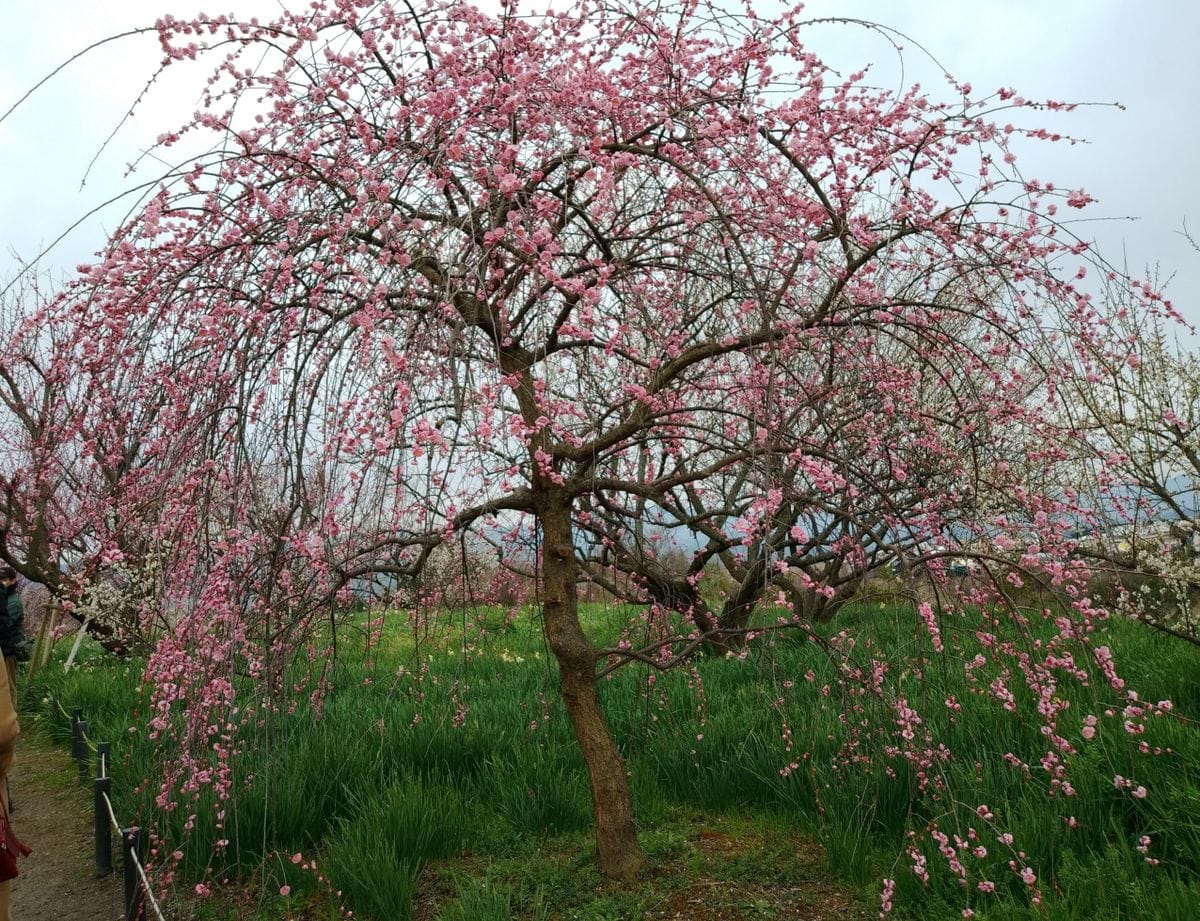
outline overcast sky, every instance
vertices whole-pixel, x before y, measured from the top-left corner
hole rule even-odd
[[[958,78],[972,83],[977,93],[1011,85],[1027,97],[1124,105],[1088,107],[1045,124],[1089,141],[1079,145],[1036,145],[1021,153],[1022,173],[1070,188],[1084,187],[1100,201],[1085,212],[1090,221],[1074,230],[1096,240],[1109,259],[1139,271],[1157,263],[1163,276],[1175,276],[1168,290],[1179,309],[1200,325],[1200,257],[1180,235],[1185,219],[1200,237],[1200,143],[1200,2],[1194,0],[915,0],[815,0],[805,6],[812,17],[843,16],[876,21],[904,32]],[[194,106],[200,72],[182,73],[154,88],[149,103],[119,132],[88,173],[89,163],[137,96],[158,58],[158,47],[152,34],[123,39],[68,67],[0,125],[0,278],[12,274],[15,253],[29,259],[92,209],[138,180],[152,178],[152,167],[128,179],[123,168],[162,131],[175,126]],[[152,21],[166,11],[182,16],[200,6],[200,0],[0,0],[0,113],[40,78],[90,42]],[[877,34],[845,25],[813,25],[805,42],[831,65],[847,72],[870,63],[872,81],[889,87],[917,79],[936,96],[944,91],[938,71],[916,46],[908,46],[902,76],[895,53]],[[49,262],[64,269],[86,260],[126,212],[111,206],[56,247]],[[279,9],[277,0],[217,0],[206,9],[231,8],[243,16]]]

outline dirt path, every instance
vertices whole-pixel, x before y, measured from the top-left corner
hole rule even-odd
[[[21,736],[11,782],[15,808],[12,818],[13,828],[34,853],[20,862],[21,876],[13,882],[12,899],[14,921],[118,921],[123,914],[119,847],[113,857],[118,871],[108,878],[95,877],[91,790],[78,784],[76,766],[67,753],[32,731]]]

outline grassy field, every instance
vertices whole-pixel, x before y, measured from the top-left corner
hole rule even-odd
[[[594,869],[586,782],[535,618],[505,626],[497,612],[493,630],[469,643],[453,630],[422,644],[423,658],[415,659],[413,638],[387,625],[381,642],[368,649],[364,629],[343,630],[322,718],[305,705],[246,723],[237,785],[221,829],[211,802],[165,814],[154,809],[154,754],[139,723],[144,706],[138,668],[89,649],[70,675],[52,665],[24,683],[25,708],[65,741],[69,729],[59,707],[83,707],[94,739],[113,739],[118,812],[156,825],[181,852],[179,878],[211,887],[215,897],[176,907],[200,918],[338,918],[336,890],[356,918],[485,921],[492,919],[823,918],[876,917],[882,878],[896,879],[896,917],[959,918],[968,906],[978,919],[1195,918],[1200,895],[1200,651],[1125,621],[1102,627],[1123,673],[1145,699],[1171,698],[1176,707],[1135,739],[1105,723],[1069,767],[1075,796],[1048,795],[1049,778],[1005,764],[1006,752],[1036,766],[1046,746],[1036,723],[997,718],[995,705],[970,692],[954,659],[901,674],[896,687],[921,704],[934,732],[955,754],[942,768],[945,787],[937,796],[919,795],[905,765],[877,757],[887,738],[855,724],[874,715],[836,689],[834,668],[816,643],[787,638],[755,648],[745,660],[700,659],[695,668],[655,678],[629,667],[603,688],[613,728],[627,756],[643,843],[655,867],[639,887],[625,891],[604,884]],[[926,642],[907,608],[874,606],[851,610],[835,625],[882,653],[921,653]],[[962,853],[968,883],[961,885],[923,831],[934,821],[946,834],[979,835]],[[597,605],[587,615],[600,633],[616,631],[626,612]],[[1044,904],[1034,905],[1009,861],[1036,870]],[[1130,776],[1150,792],[1143,800],[1113,786],[1114,775]],[[971,656],[970,635],[946,632],[953,657]],[[929,861],[928,885],[910,871],[914,845]],[[1086,704],[1059,728],[1078,742]],[[963,703],[960,713],[935,705],[951,694]],[[975,809],[986,802],[995,818],[983,821]],[[994,881],[995,892],[979,892],[979,880]],[[1163,754],[1136,754],[1139,741]],[[191,810],[195,828],[182,836]]]

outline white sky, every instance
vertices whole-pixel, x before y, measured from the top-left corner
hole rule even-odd
[[[1185,220],[1200,238],[1200,0],[812,0],[805,8],[812,17],[839,15],[872,20],[894,27],[925,47],[951,73],[983,92],[1010,85],[1026,97],[1123,104],[1126,110],[1097,106],[1043,121],[1047,127],[1088,140],[1088,145],[1033,145],[1018,161],[1023,173],[1068,188],[1084,187],[1100,201],[1083,214],[1092,221],[1074,228],[1083,236],[1096,239],[1107,258],[1138,272],[1157,263],[1163,276],[1175,276],[1167,291],[1189,320],[1200,325],[1200,257],[1179,234]],[[159,57],[154,35],[128,37],[71,65],[0,125],[0,279],[12,275],[15,253],[29,259],[90,210],[136,181],[124,177],[124,167],[162,131],[176,126],[193,107],[201,72],[182,73],[155,88],[149,101],[104,150],[81,190],[88,164],[136,97]],[[0,0],[0,113],[50,70],[91,42],[171,12],[181,16],[202,5],[200,0]],[[872,62],[872,81],[892,87],[901,80],[895,52],[882,39],[854,26],[811,26],[806,44],[844,73]],[[119,223],[126,210],[117,206],[88,222],[54,250],[49,264],[69,269],[100,247],[104,229]],[[937,97],[944,92],[938,70],[912,45],[905,56],[905,78],[919,80]],[[272,13],[279,0],[215,0],[204,5],[210,13],[231,7],[241,16]],[[1041,125],[1026,113],[1023,124]]]

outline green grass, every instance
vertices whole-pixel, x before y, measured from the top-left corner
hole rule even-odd
[[[872,699],[837,690],[835,670],[816,643],[787,639],[761,644],[743,661],[699,659],[696,668],[654,677],[629,667],[603,684],[606,709],[628,762],[643,842],[659,874],[629,891],[612,891],[595,874],[589,799],[583,766],[557,695],[557,680],[533,618],[505,627],[501,612],[483,612],[488,629],[466,642],[460,630],[415,640],[394,626],[369,650],[354,623],[339,633],[339,652],[321,719],[306,706],[246,722],[237,741],[244,749],[231,799],[164,813],[154,807],[155,755],[141,724],[147,709],[136,668],[86,648],[80,667],[67,675],[53,665],[24,682],[25,706],[63,741],[70,732],[57,706],[84,708],[94,739],[113,739],[117,809],[182,843],[181,879],[191,882],[231,877],[258,891],[259,918],[281,917],[297,899],[326,904],[335,889],[357,917],[390,921],[412,917],[415,896],[433,899],[426,918],[645,918],[699,885],[734,893],[722,917],[769,917],[798,892],[822,892],[845,912],[874,911],[881,877],[897,879],[897,914],[925,918],[957,918],[968,901],[980,919],[1033,917],[1027,891],[1007,865],[1018,848],[1039,877],[1045,903],[1037,917],[1192,918],[1200,894],[1200,651],[1123,621],[1106,624],[1096,641],[1112,645],[1122,671],[1145,699],[1172,698],[1174,715],[1148,721],[1147,733],[1134,739],[1109,719],[1068,767],[1077,796],[1049,795],[1049,778],[1038,764],[1046,745],[1035,720],[1005,715],[965,684],[961,667],[936,662],[889,675],[890,690],[919,703],[932,731],[955,755],[939,767],[942,787],[918,796],[912,768],[879,756],[889,737],[858,725],[888,716]],[[869,655],[920,654],[928,646],[904,608],[859,608],[837,621]],[[972,885],[960,887],[926,836],[917,835],[933,876],[925,887],[908,870],[908,835],[934,821],[948,834],[977,835],[989,854],[965,859]],[[1060,718],[1060,731],[1077,742],[1083,717],[1107,702],[1104,689],[1063,685],[1062,694],[1078,702]],[[588,612],[591,627],[612,636],[626,612],[601,606]],[[974,655],[973,634],[946,626],[952,657]],[[1115,773],[1134,778],[1151,792],[1141,801],[1112,785]],[[1153,867],[1134,849],[1141,835],[1151,835]],[[714,853],[705,834],[715,827],[730,845]],[[292,863],[295,852],[318,860],[318,873]],[[994,896],[971,891],[979,878],[996,882]],[[1006,752],[1030,764],[1030,774],[1004,763]],[[1165,751],[1156,757],[1135,753],[1139,740]],[[957,715],[940,704],[951,693],[963,704]],[[974,813],[983,802],[996,814],[989,823]],[[1011,850],[995,841],[1002,831],[1014,835]],[[792,732],[793,752],[784,751],[783,724]],[[444,692],[454,687],[464,712]]]

